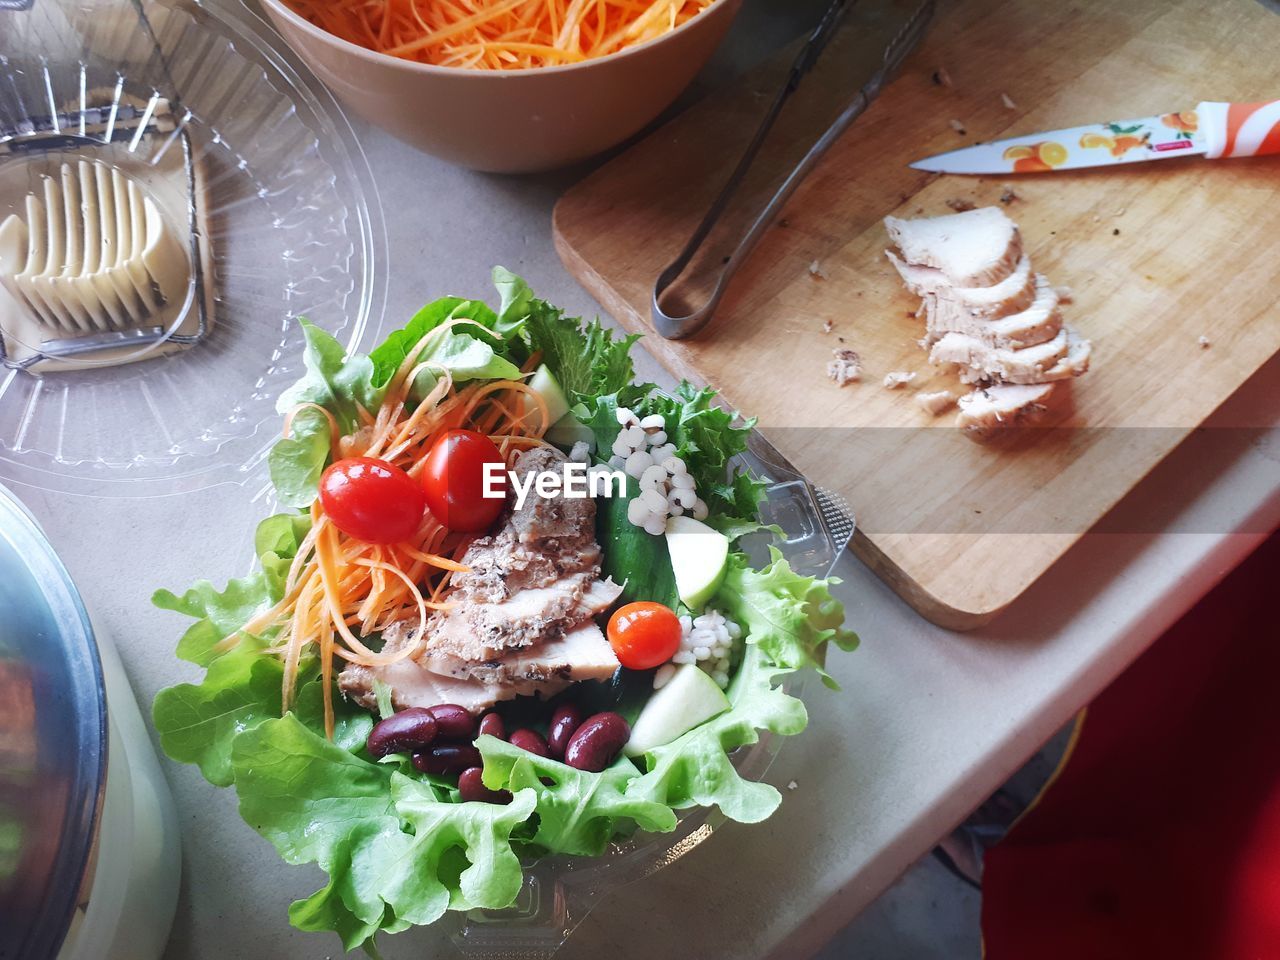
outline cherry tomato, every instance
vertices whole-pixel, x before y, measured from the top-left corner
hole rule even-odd
[[[643,670],[656,667],[669,660],[679,649],[682,631],[678,616],[669,608],[657,602],[633,602],[618,609],[610,619],[607,630],[608,639],[621,664],[628,669]]]
[[[336,461],[321,475],[319,494],[322,508],[339,530],[356,539],[371,543],[384,544],[401,542],[412,537],[422,520],[426,499],[422,490],[405,471],[388,462],[372,458],[350,458]]]
[[[457,429],[449,431],[434,444],[426,457],[423,482],[427,505],[433,515],[448,529],[463,532],[479,532],[488,529],[498,517],[505,504],[505,460],[494,443],[486,436],[470,430]],[[492,485],[502,495],[485,497],[485,464],[497,464],[499,481]]]

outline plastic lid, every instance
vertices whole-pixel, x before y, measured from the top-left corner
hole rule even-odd
[[[0,609],[6,613],[0,619],[0,957],[50,958],[56,955],[76,906],[90,852],[106,769],[106,707],[101,668],[88,617],[69,576],[34,521],[4,487],[0,485]]]
[[[121,345],[125,365],[102,366],[103,354],[70,354],[59,369],[36,373],[17,362],[34,340],[62,349],[75,335],[10,337],[0,376],[0,478],[61,491],[110,496],[158,496],[251,477],[277,432],[276,397],[301,374],[301,315],[332,333],[351,350],[377,341],[385,298],[386,239],[370,170],[349,126],[332,98],[289,52],[272,47],[270,28],[248,10],[142,0],[33,0],[25,10],[0,9],[0,216],[27,215],[26,198],[83,161],[143,184],[180,249],[188,297],[153,328],[164,334],[154,341]]]

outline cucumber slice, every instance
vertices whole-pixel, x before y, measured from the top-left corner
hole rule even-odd
[[[666,538],[680,600],[697,616],[719,587],[724,577],[730,545],[727,537],[702,522],[686,516],[671,517],[666,524]]]
[[[632,725],[630,738],[623,750],[624,755],[631,757],[639,756],[654,748],[671,742],[695,727],[727,710],[731,705],[726,695],[709,675],[694,664],[686,664],[678,667],[670,681],[652,696]]]
[[[537,369],[529,382],[530,388],[541,395],[549,410],[550,422],[554,424],[565,416],[570,411],[570,405],[562,389],[546,365],[542,364]]]

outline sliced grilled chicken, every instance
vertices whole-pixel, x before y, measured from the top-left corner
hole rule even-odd
[[[910,290],[928,302],[935,300],[945,302],[948,307],[983,318],[1003,317],[1023,310],[1030,306],[1036,296],[1036,277],[1032,270],[1030,258],[1023,254],[1014,270],[1000,282],[990,286],[954,286],[940,269],[904,262],[891,251],[886,251],[887,255]]]
[[[957,423],[972,439],[983,442],[993,439],[1002,431],[1012,428],[1032,426],[1042,421],[1051,410],[1059,385],[1055,383],[1031,384],[997,384],[977,390],[959,399]]]
[[[1063,327],[1058,297],[1053,287],[1043,275],[1037,275],[1033,286],[1034,296],[1030,304],[1018,312],[996,317],[985,317],[948,298],[931,297],[926,299],[927,343],[932,344],[949,333],[958,333],[977,338],[994,347],[1020,348],[1035,345],[1053,339]]]
[[[339,688],[347,698],[370,710],[377,710],[377,702],[372,683],[375,677],[390,687],[393,706],[398,710],[413,707],[428,707],[449,703],[458,704],[474,714],[478,714],[500,702],[520,696],[539,695],[546,699],[566,688],[571,681],[567,677],[543,682],[529,681],[492,683],[472,678],[462,679],[438,674],[423,668],[416,660],[408,659],[387,666],[370,668],[352,664],[343,669],[339,677]]]
[[[610,679],[620,666],[611,646],[595,622],[589,620],[565,632],[559,639],[547,641],[493,661],[475,662],[459,660],[441,655],[429,654],[421,658],[421,663],[438,674],[495,684],[547,683],[551,682],[592,680],[603,681]]]
[[[1064,324],[1060,311],[1061,295],[1043,275],[1034,274],[1016,226],[999,208],[983,208],[947,216],[917,220],[885,219],[886,228],[897,249],[886,254],[910,290],[921,297],[926,333],[920,344],[930,350],[930,362],[957,365],[961,381],[987,385],[959,400],[958,424],[975,439],[988,439],[992,431],[1039,421],[1049,409],[1056,382],[1084,374],[1089,369],[1092,347],[1076,330]],[[936,393],[937,403],[921,403],[930,413],[942,408],[946,396]]]
[[[950,285],[958,287],[979,287],[997,285],[1017,269],[1023,250],[1018,227],[998,208],[986,207],[940,217],[905,220],[890,216],[885,218],[886,227],[903,260],[910,264],[935,268],[943,274]]]

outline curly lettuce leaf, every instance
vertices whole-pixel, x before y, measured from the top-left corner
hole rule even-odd
[[[830,642],[847,651],[856,649],[858,636],[842,626],[844,618],[843,606],[831,595],[829,586],[840,581],[834,578],[825,581],[795,573],[776,547],[770,547],[771,562],[762,570],[753,570],[744,554],[730,554],[725,578],[711,604],[742,626],[748,643],[759,647],[775,665],[787,670],[815,669],[829,688],[838,689],[838,685],[822,667],[826,645]]]
[[[328,419],[319,411],[311,407],[304,407],[295,415],[290,428],[290,435],[277,441],[272,447],[268,455],[269,474],[281,505],[289,507],[306,507],[315,499],[320,478],[327,464],[332,446],[332,434]]]
[[[696,480],[699,494],[708,505],[711,515],[729,518],[754,519],[767,484],[740,470],[727,474],[729,460],[746,450],[750,434],[756,422],[754,418],[738,422],[738,415],[714,404],[715,390],[709,387],[697,389],[682,380],[673,395],[654,390],[647,396],[636,411],[641,415],[658,414],[664,416],[668,441],[676,446],[677,453]]]
[[[632,384],[634,372],[629,348],[639,339],[639,335],[625,335],[615,340],[613,332],[594,320],[584,323],[576,318],[567,318],[561,310],[543,301],[534,299],[529,302],[525,331],[531,346],[542,354],[542,358],[571,403],[587,398],[624,394],[623,404],[630,398],[638,397],[648,385]]]
[[[718,806],[727,818],[746,823],[758,822],[770,816],[782,800],[779,792],[769,784],[746,780],[739,775],[729,756],[734,749],[757,742],[760,729],[780,735],[797,735],[807,725],[807,714],[803,702],[777,688],[773,683],[786,671],[770,666],[759,646],[749,646],[729,688],[730,710],[692,729],[671,743],[656,748],[644,756],[648,771],[628,784],[627,796],[679,809],[695,806]]]
[[[381,390],[373,383],[374,365],[369,357],[359,354],[348,357],[340,343],[330,334],[305,319],[300,319],[305,341],[304,356],[305,373],[301,379],[281,393],[277,401],[277,411],[284,415],[300,404],[313,403],[323,407],[333,414],[343,432],[350,432],[358,420],[358,409],[375,410],[381,399]]]
[[[207,580],[199,581],[180,596],[166,589],[155,591],[151,601],[156,607],[181,613],[197,619],[178,642],[177,655],[182,659],[206,667],[216,658],[218,644],[259,613],[269,609],[274,602],[272,579],[260,571],[247,577],[229,581],[221,592]]]
[[[536,801],[532,791],[521,791],[509,805],[439,802],[429,786],[395,772],[391,767],[362,760],[288,714],[242,733],[234,742],[233,767],[242,816],[291,864],[316,863],[329,874],[329,883],[310,898],[293,904],[290,919],[365,940],[392,915],[400,922],[430,924],[448,909],[502,908],[514,901],[523,880],[520,864],[510,845],[511,833],[531,815]]]
[[[473,320],[486,327],[492,327],[497,318],[492,309],[480,301],[463,299],[458,297],[444,297],[422,307],[402,329],[390,333],[381,345],[372,350],[369,356],[374,368],[372,380],[378,387],[385,387],[413,347],[429,332],[451,319],[464,318]]]
[[[159,734],[162,749],[174,760],[197,765],[205,779],[218,786],[229,786],[233,780],[231,764],[232,745],[239,734],[281,714],[283,665],[277,658],[260,656],[254,651],[238,650],[214,660],[201,684],[180,684],[160,691],[153,704],[153,721]]]
[[[532,839],[534,844],[559,853],[594,856],[602,853],[622,822],[630,821],[643,829],[656,832],[669,832],[675,828],[676,818],[668,805],[645,797],[629,795],[628,784],[639,775],[633,764],[622,758],[602,772],[581,771],[552,759],[540,757],[491,736],[483,736],[476,741],[485,762],[483,780],[490,789],[507,789],[513,792],[529,790],[536,794],[537,829]]]
[[[271,602],[277,602],[284,594],[284,586],[288,571],[301,544],[311,527],[311,520],[308,514],[275,514],[260,522],[255,532],[255,550],[267,579]]]

